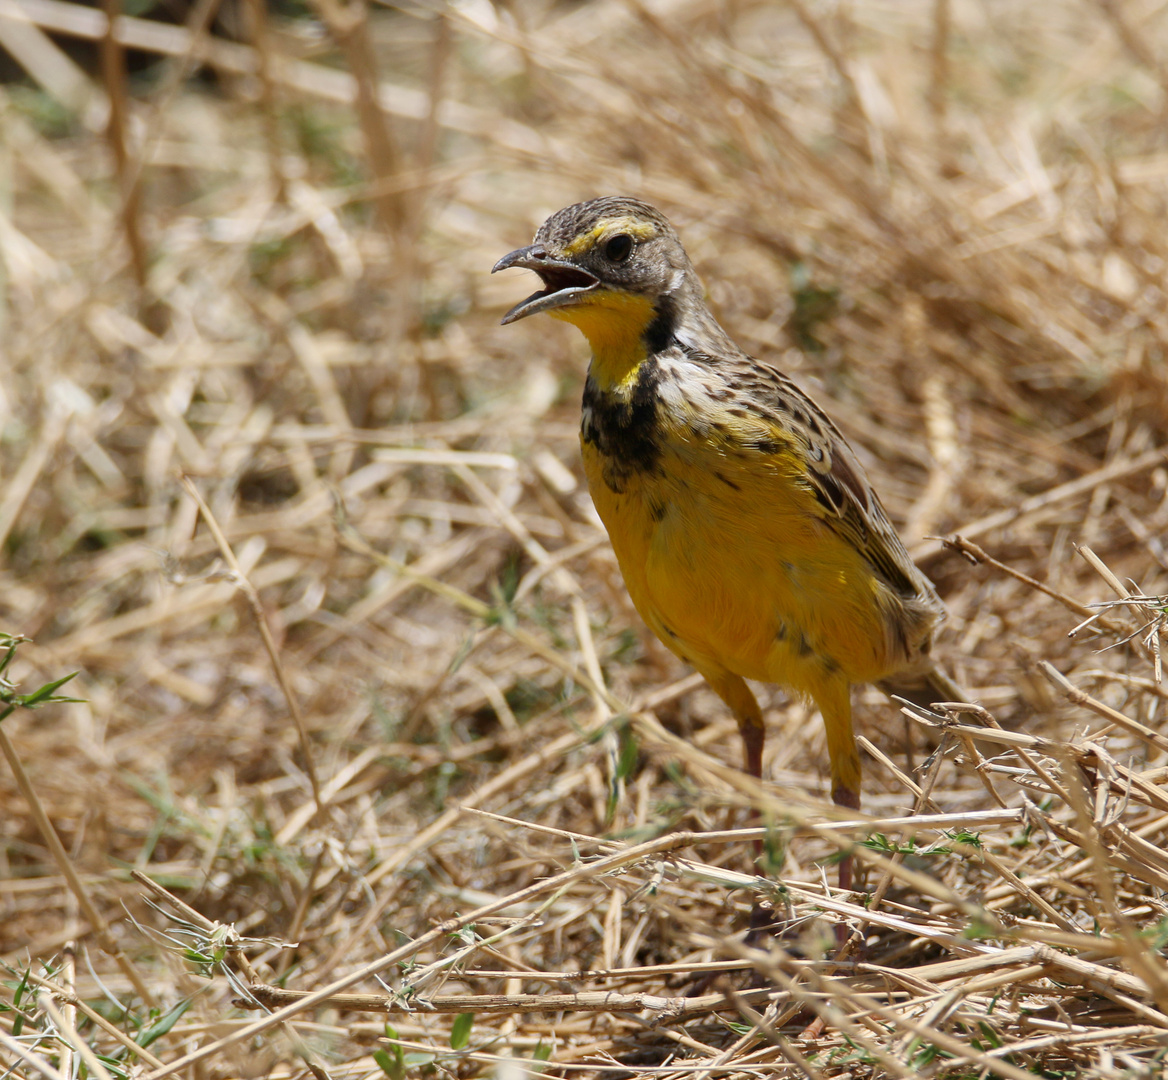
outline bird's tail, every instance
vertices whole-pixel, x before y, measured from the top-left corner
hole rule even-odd
[[[970,698],[967,692],[937,665],[932,664],[928,668],[901,672],[878,683],[879,688],[887,694],[905,699],[928,710],[936,702],[968,702]]]

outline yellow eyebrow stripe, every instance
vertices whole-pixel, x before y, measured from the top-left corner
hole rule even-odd
[[[639,240],[649,239],[656,234],[656,230],[651,223],[627,217],[603,220],[587,232],[580,235],[564,248],[564,254],[569,257],[574,257],[594,247],[605,234],[625,233]]]

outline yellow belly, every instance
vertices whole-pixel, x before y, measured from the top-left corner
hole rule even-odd
[[[583,445],[584,464],[593,500],[607,529],[633,602],[649,626],[672,650],[704,673],[727,671],[745,678],[781,683],[813,697],[826,682],[872,682],[890,674],[887,621],[881,603],[883,587],[853,547],[826,526],[812,494],[796,484],[797,465],[784,472],[782,459],[761,469],[756,459],[724,457],[704,468],[664,449],[655,471],[634,474],[617,494],[605,483],[602,458],[595,446]]]

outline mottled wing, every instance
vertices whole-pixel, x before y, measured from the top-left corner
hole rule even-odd
[[[817,414],[819,430],[806,431],[807,439],[823,454],[812,452],[807,455],[807,478],[819,502],[826,509],[825,521],[849,540],[882,579],[901,597],[907,599],[924,593],[933,594],[932,587],[913,563],[854,453],[836,428],[807,398],[803,399]]]
[[[913,562],[895,530],[853,451],[830,419],[782,372],[750,359],[734,370],[732,381],[763,422],[780,428],[788,444],[793,440],[805,467],[805,480],[822,508],[824,522],[856,549],[893,592],[904,600],[920,599],[940,611],[941,605],[931,584]]]

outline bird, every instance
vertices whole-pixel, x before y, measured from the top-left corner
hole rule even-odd
[[[842,808],[860,810],[862,765],[852,723],[851,687],[865,682],[921,705],[966,698],[931,656],[932,638],[946,611],[932,583],[910,558],[855,453],[827,415],[781,369],[745,354],[713,317],[696,271],[669,219],[651,204],[628,196],[605,196],[562,208],[540,225],[532,243],[500,258],[491,272],[518,267],[536,272],[544,286],[503,315],[504,326],[542,312],[579,328],[593,351],[583,391],[580,437],[584,470],[592,500],[609,536],[630,597],[640,616],[666,647],[698,671],[735,717],[742,738],[745,772],[761,779],[765,738],[764,716],[746,679],[778,684],[815,703],[825,725],[832,801]],[[839,864],[839,888],[852,889],[851,857]]]

